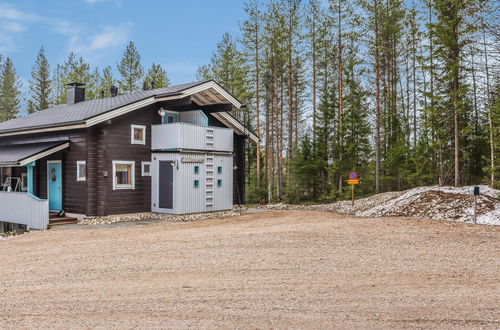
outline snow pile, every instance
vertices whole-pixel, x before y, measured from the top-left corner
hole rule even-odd
[[[353,207],[351,201],[342,201],[330,204],[308,205],[274,204],[262,205],[250,208],[244,207],[238,210],[250,212],[281,210],[314,210],[369,217],[395,216],[414,217],[473,223],[473,196],[469,194],[469,187],[453,187],[425,186],[404,191],[380,193],[369,197],[357,200]],[[500,190],[493,189],[485,185],[481,185],[477,203],[477,224],[500,225]]]
[[[377,196],[386,194],[380,194],[355,202],[361,205],[354,212],[355,215],[362,216],[406,216],[465,222],[472,222],[473,216],[473,196],[469,195],[469,187],[442,187],[434,186],[432,187],[419,187],[402,192],[399,196],[391,199],[382,198],[383,200],[375,206],[370,199],[375,198],[381,200]],[[480,195],[477,202],[477,223],[481,224],[500,225],[500,202],[498,198],[500,195],[500,191],[484,186],[480,186]],[[363,207],[366,203],[370,207]]]

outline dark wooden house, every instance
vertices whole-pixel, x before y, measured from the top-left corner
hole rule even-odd
[[[201,212],[231,208],[233,203],[243,203],[245,176],[244,139],[257,142],[259,138],[230,114],[233,109],[242,107],[242,103],[214,81],[206,81],[137,92],[86,101],[82,84],[71,84],[66,105],[57,106],[0,124],[0,221],[23,224],[32,228],[45,229],[49,222],[49,212],[65,212],[75,217],[90,216],[101,216],[151,211],[170,213],[184,213]]]

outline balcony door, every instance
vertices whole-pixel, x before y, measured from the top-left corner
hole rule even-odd
[[[170,113],[166,113],[163,118],[163,124],[167,124],[174,123],[178,121],[178,115],[176,114]]]

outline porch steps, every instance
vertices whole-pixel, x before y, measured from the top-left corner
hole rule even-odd
[[[47,227],[51,228],[55,226],[65,225],[72,224],[76,224],[77,222],[77,218],[63,217],[58,217],[57,213],[52,213],[52,211],[49,215],[49,226]]]

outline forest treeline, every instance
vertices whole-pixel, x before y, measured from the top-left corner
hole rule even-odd
[[[293,201],[348,199],[351,187],[345,187],[349,171],[357,171],[362,179],[357,191],[366,195],[381,191],[400,190],[423,185],[459,185],[485,183],[498,186],[500,173],[498,161],[500,141],[499,10],[497,2],[485,0],[426,0],[422,1],[378,0],[272,0],[265,2],[250,0],[245,5],[246,18],[241,22],[239,34],[224,34],[209,63],[199,68],[199,79],[215,78],[249,106],[237,116],[262,137],[262,143],[254,148],[250,145],[248,158],[251,165],[249,188],[250,200]]]
[[[234,112],[235,116],[261,137],[260,144],[247,143],[247,200],[253,202],[262,200],[298,202],[305,201],[329,201],[348,197],[351,189],[345,185],[349,171],[357,171],[362,179],[356,190],[363,195],[424,185],[457,185],[485,183],[496,187],[500,186],[500,126],[499,7],[495,0],[426,0],[422,1],[376,0],[272,0],[266,1],[250,0],[244,4],[245,19],[239,24],[239,33],[222,35],[209,63],[198,68],[198,80],[215,79],[244,103],[247,107]],[[51,68],[42,47],[35,60],[26,95],[21,95],[20,83],[10,58],[0,58],[0,121],[17,117],[22,109],[29,113],[65,102],[65,84],[73,81],[86,82],[87,99],[109,96],[110,85],[118,85],[120,93],[166,86],[170,83],[165,70],[156,63],[145,71],[134,43],[130,42],[116,67],[92,68],[84,59],[71,52],[63,63]]]
[[[64,62],[57,65],[52,69],[45,55],[45,48],[41,48],[35,58],[27,88],[27,93],[21,94],[22,85],[10,58],[4,58],[0,53],[0,122],[14,118],[25,113],[31,113],[48,108],[52,106],[66,103],[66,84],[74,82],[80,82],[85,84],[86,94],[86,99],[92,99],[111,96],[110,87],[113,85],[117,87],[120,94],[153,87],[158,88],[168,86],[170,82],[165,70],[161,65],[153,63],[146,72],[141,63],[141,57],[133,42],[129,42],[122,57],[116,64],[116,71],[120,74],[119,79],[113,76],[114,69],[110,66],[102,68],[93,68],[83,57],[71,52],[67,56]]]

